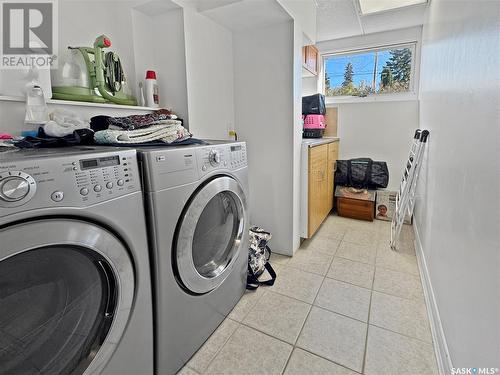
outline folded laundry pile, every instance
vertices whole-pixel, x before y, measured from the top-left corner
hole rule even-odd
[[[124,117],[95,116],[91,120],[91,128],[96,132],[94,136],[95,142],[99,144],[147,144],[153,142],[157,143],[162,142],[168,144],[184,141],[192,137],[191,133],[182,126],[182,121],[178,119],[176,115],[165,109],[159,109],[150,114],[142,115],[135,115]]]
[[[40,127],[36,136],[30,136],[13,143],[16,147],[27,148],[62,147],[80,145],[100,144],[120,146],[137,146],[141,145],[162,146],[204,143],[203,141],[193,138],[190,132],[182,126],[182,121],[170,111],[165,109],[159,109],[149,114],[141,115],[134,115],[123,117],[95,116],[88,122],[69,112],[63,111],[57,111],[51,114],[51,121]]]

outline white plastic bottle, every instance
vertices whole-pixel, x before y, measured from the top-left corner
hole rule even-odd
[[[156,78],[156,74],[155,71],[149,70],[146,72],[145,89],[145,94],[146,104],[148,107],[157,108],[159,107],[159,101],[158,86]]]

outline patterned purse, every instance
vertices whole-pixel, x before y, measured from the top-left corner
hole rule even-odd
[[[249,235],[250,243],[248,259],[247,289],[251,290],[255,290],[261,285],[273,285],[276,279],[276,274],[269,261],[271,255],[271,251],[268,245],[267,245],[272,236],[270,233],[257,226],[252,226],[249,231]],[[259,280],[259,277],[263,274],[266,269],[271,277],[271,278],[264,281]]]

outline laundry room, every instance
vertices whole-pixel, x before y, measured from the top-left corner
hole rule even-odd
[[[500,374],[500,251],[500,94],[500,0],[90,0],[0,0],[0,347],[0,375],[125,375],[284,374],[401,375]]]

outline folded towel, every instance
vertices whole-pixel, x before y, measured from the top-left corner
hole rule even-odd
[[[177,140],[182,140],[190,138],[191,134],[181,124],[174,124],[170,125],[154,125],[139,129],[133,130],[118,130],[110,129],[98,131],[94,135],[95,142],[99,144],[135,144],[156,141],[161,141],[167,143],[171,143]]]
[[[182,126],[182,121],[178,120],[171,119],[167,119],[165,120],[160,120],[152,122],[151,124],[146,127],[142,127],[139,129],[144,129],[150,126],[157,125],[178,125]],[[115,130],[135,130],[133,129],[122,129],[124,128],[118,125],[110,124],[108,129]]]
[[[134,115],[122,117],[95,116],[91,118],[91,128],[96,131],[105,130],[112,126],[126,130],[132,130],[142,128],[153,125],[163,120],[173,120],[177,119],[177,116],[167,109],[161,109],[151,112],[153,113],[142,115]]]

